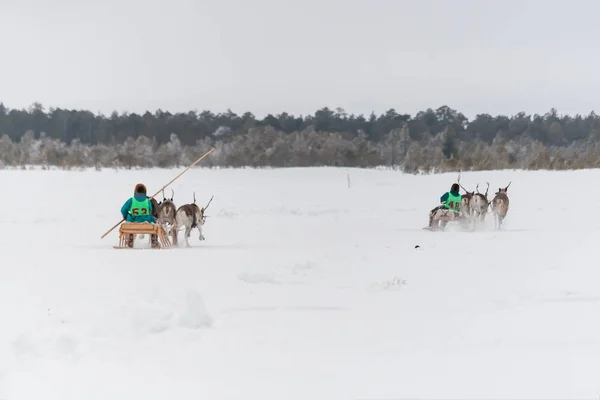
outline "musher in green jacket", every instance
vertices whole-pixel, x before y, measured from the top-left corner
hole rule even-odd
[[[445,193],[441,196],[440,201],[441,205],[431,210],[430,215],[429,226],[434,228],[434,222],[436,226],[438,222],[433,220],[437,211],[441,209],[447,209],[451,210],[455,212],[457,217],[459,216],[462,199],[462,195],[459,193],[460,187],[458,183],[454,183],[451,187],[450,191]],[[442,228],[446,225],[447,221],[442,221],[443,223]]]
[[[143,222],[156,223],[156,219],[153,214],[152,202],[147,196],[146,186],[140,183],[135,186],[134,192],[134,196],[128,199],[123,205],[121,209],[121,214],[126,222]],[[158,247],[158,242],[157,237],[154,233],[151,237],[151,241],[152,247]],[[130,234],[127,243],[129,247],[133,247],[134,234]]]

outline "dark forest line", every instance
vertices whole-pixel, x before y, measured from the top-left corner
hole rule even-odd
[[[479,139],[489,144],[496,138],[514,139],[524,136],[540,141],[546,145],[566,146],[577,140],[597,137],[600,133],[600,117],[593,112],[586,115],[559,115],[556,109],[551,109],[544,115],[520,113],[511,116],[479,114],[470,122],[462,113],[447,106],[422,111],[414,115],[400,113],[393,109],[379,115],[372,113],[368,116],[348,114],[342,109],[323,108],[308,116],[296,116],[286,113],[271,115],[259,120],[250,112],[237,114],[230,111],[223,113],[204,112],[171,113],[159,110],[142,114],[113,112],[110,116],[98,115],[86,110],[46,109],[39,103],[34,103],[27,109],[10,109],[0,102],[0,135],[5,134],[16,142],[28,131],[32,131],[37,139],[44,133],[48,137],[69,143],[76,138],[84,144],[122,144],[129,137],[136,139],[141,136],[151,138],[160,144],[169,142],[171,133],[176,134],[183,145],[195,145],[197,141],[208,137],[224,139],[247,133],[250,129],[269,127],[288,134],[313,129],[318,132],[353,134],[364,133],[369,141],[381,143],[390,131],[407,125],[411,141],[419,141],[429,136],[448,131],[458,139],[464,141]]]
[[[152,113],[99,115],[83,110],[46,109],[37,102],[26,110],[9,109],[0,103],[0,163],[5,166],[40,165],[68,168],[83,166],[100,168],[167,167],[184,165],[214,146],[218,149],[207,159],[205,165],[228,167],[268,167],[329,166],[370,167],[387,166],[413,173],[421,171],[428,172],[513,168],[524,169],[566,169],[599,167],[600,117],[593,112],[586,115],[561,115],[554,109],[543,115],[520,113],[510,116],[479,114],[470,122],[462,113],[447,106],[426,110],[413,115],[399,113],[392,109],[380,115],[351,115],[340,109],[323,108],[308,116],[295,116],[285,113],[258,119],[249,112],[240,115],[230,112],[216,114],[209,111],[172,114],[161,110]]]

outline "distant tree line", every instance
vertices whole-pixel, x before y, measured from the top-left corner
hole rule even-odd
[[[142,114],[114,113],[108,116],[80,110],[46,109],[36,102],[27,110],[8,109],[0,102],[0,166],[36,165],[65,168],[82,167],[110,168],[169,167],[189,164],[213,146],[217,149],[202,165],[224,167],[288,167],[329,166],[372,167],[387,166],[413,173],[465,170],[518,169],[571,169],[600,167],[600,117],[593,112],[587,115],[559,115],[554,108],[544,115],[528,115],[522,112],[512,116],[479,114],[471,122],[461,113],[446,106],[420,112],[413,116],[399,113],[392,109],[381,115],[372,114],[368,116],[348,114],[343,110],[324,108],[309,116],[295,116],[284,113],[259,119],[249,112],[239,115],[229,111],[217,114],[208,111],[173,114],[162,110]]]

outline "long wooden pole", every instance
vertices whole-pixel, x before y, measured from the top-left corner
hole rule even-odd
[[[148,198],[153,198],[163,191],[165,188],[171,184],[186,172],[211,153],[216,149],[214,147],[202,156],[180,173],[174,178],[160,189],[153,195]],[[125,221],[125,218],[124,218],[116,224],[101,236],[101,239],[105,237],[123,222]]]

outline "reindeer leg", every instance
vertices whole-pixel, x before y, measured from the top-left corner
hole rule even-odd
[[[445,220],[441,221],[440,222],[440,230],[444,231],[449,221]]]
[[[178,241],[178,228],[177,221],[175,220],[172,225],[171,229],[173,233],[172,238],[173,236],[173,242],[174,246],[178,247],[179,246]]]
[[[189,243],[188,239],[190,236],[191,229],[187,224],[185,227],[185,246],[187,247],[191,247]]]
[[[202,225],[197,225],[197,227],[199,231],[199,240],[204,242],[205,238],[202,231]]]
[[[467,207],[466,210],[462,212],[462,226],[463,230],[468,230],[469,228],[469,211]]]

